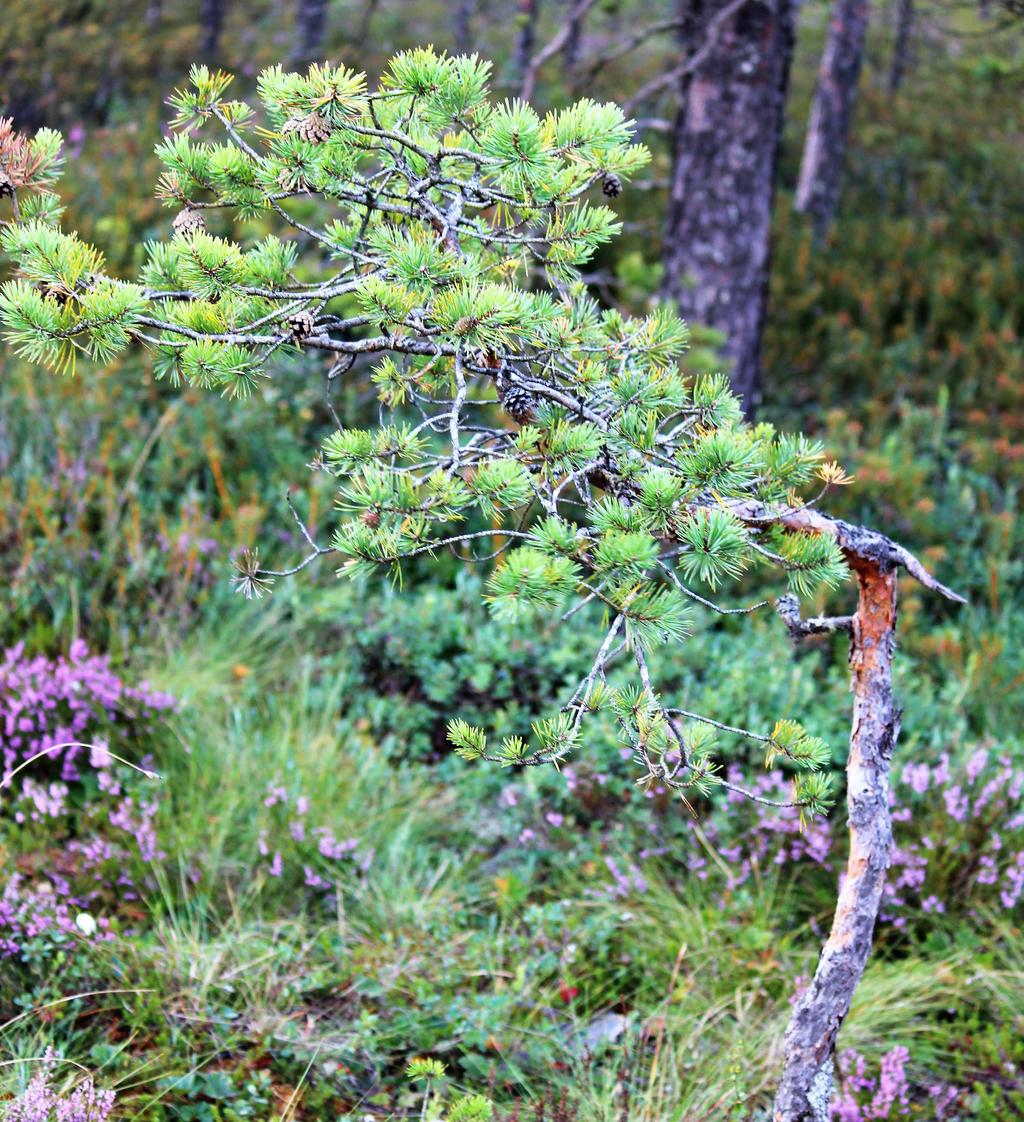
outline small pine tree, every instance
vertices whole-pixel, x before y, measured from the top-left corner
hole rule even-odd
[[[862,532],[817,515],[812,505],[844,476],[815,442],[746,423],[724,377],[685,379],[677,367],[688,340],[685,324],[663,307],[637,319],[598,307],[579,272],[621,228],[601,187],[626,183],[649,159],[618,107],[586,100],[543,117],[521,101],[490,102],[488,63],[422,49],[398,54],[372,92],[361,74],[323,63],[301,74],[270,68],[258,77],[260,112],[227,97],[230,76],[195,66],[189,86],[173,94],[172,134],[156,149],[165,169],[157,193],[177,213],[169,239],[146,244],[146,263],[136,284],[105,275],[100,253],[59,229],[60,207],[51,189],[59,168],[59,145],[48,132],[23,142],[29,155],[16,165],[16,213],[0,237],[18,272],[0,291],[0,314],[9,343],[32,360],[61,372],[74,370],[78,353],[103,362],[134,341],[150,349],[159,375],[240,398],[251,393],[272,363],[305,351],[333,356],[329,380],[369,361],[382,418],[374,429],[340,428],[324,441],[319,463],[336,476],[339,517],[330,545],[319,545],[304,528],[311,552],[291,570],[264,570],[254,552],[239,560],[238,587],[252,596],[325,554],[350,578],[399,573],[404,561],[450,549],[468,560],[496,531],[472,525],[502,525],[485,594],[495,614],[521,621],[556,612],[566,621],[585,603],[602,605],[607,623],[589,670],[557,713],[534,725],[531,742],[513,736],[491,746],[482,731],[453,718],[449,737],[461,757],[517,767],[561,761],[579,748],[587,716],[602,707],[612,714],[638,765],[638,782],[706,795],[727,786],[714,759],[714,734],[725,727],[762,743],[768,768],[782,764],[794,774],[792,804],[811,815],[829,806],[828,747],[785,714],[770,730],[743,730],[669,704],[657,687],[657,651],[686,641],[694,608],[730,613],[710,597],[754,566],[777,572],[798,596],[845,581],[848,561],[870,553]],[[259,216],[278,224],[278,234],[240,245],[231,224]],[[913,558],[876,534],[874,560],[904,566],[934,585]],[[635,685],[612,690],[605,671],[619,657],[635,663]]]

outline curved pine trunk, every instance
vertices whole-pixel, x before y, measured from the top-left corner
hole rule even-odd
[[[810,214],[817,238],[823,237],[833,221],[837,208],[850,126],[862,65],[869,10],[869,0],[835,0],[819,71],[803,154],[795,202],[796,210]]]
[[[892,662],[895,643],[897,592],[897,569],[889,559],[846,553],[859,583],[859,603],[853,620],[850,659],[854,704],[847,777],[850,855],[829,938],[825,943],[811,984],[797,1002],[785,1038],[785,1066],[775,1101],[774,1122],[828,1122],[836,1039],[868,959],[892,847],[892,830],[888,799],[890,761],[900,724],[892,686]]]
[[[674,128],[674,157],[663,252],[662,297],[677,304],[684,319],[720,330],[725,337],[723,352],[732,363],[731,382],[749,416],[759,402],[761,342],[767,299],[770,256],[770,225],[794,31],[793,0],[683,0],[684,30],[693,64],[682,80],[681,105]]]

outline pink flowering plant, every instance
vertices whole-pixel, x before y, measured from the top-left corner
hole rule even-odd
[[[911,1075],[911,1055],[906,1047],[896,1046],[882,1056],[876,1072],[871,1071],[865,1057],[854,1050],[843,1050],[837,1058],[840,1075],[838,1097],[831,1105],[831,1122],[893,1122],[905,1118],[927,1119],[936,1122],[946,1119],[962,1118],[964,1099],[962,1090],[941,1082],[922,1081],[920,1077]]]
[[[681,821],[665,791],[654,786],[642,792],[629,782],[628,765],[610,749],[595,759],[565,766],[556,781],[544,786],[507,785],[497,797],[507,833],[556,863],[580,843],[580,832],[589,830],[609,880],[599,892],[623,901],[644,895],[655,866],[671,877],[693,876],[726,899],[741,898],[767,878],[800,882],[802,909],[813,915],[826,903],[844,869],[847,846],[842,822],[829,817],[802,823],[798,808],[777,808],[728,792],[721,807],[696,803],[697,820]],[[880,934],[908,933],[985,912],[1019,915],[1024,886],[1024,768],[994,748],[978,748],[965,757],[942,751],[934,764],[911,762],[896,770],[890,800],[895,827],[895,845],[880,917]],[[733,783],[749,782],[754,793],[766,800],[782,800],[784,780],[768,774],[749,779],[746,768],[735,762],[728,766],[727,777]],[[605,852],[615,839],[607,834],[608,820],[631,818],[633,833],[647,839],[627,856]]]
[[[6,1122],[106,1122],[111,1116],[115,1101],[115,1092],[98,1088],[89,1074],[79,1079],[68,1090],[60,1090],[55,1084],[58,1060],[49,1048],[41,1059],[34,1075],[22,1093],[9,1102],[0,1102],[0,1114]]]
[[[319,820],[310,812],[311,800],[307,794],[276,777],[267,784],[259,814],[259,829],[253,866],[272,880],[301,880],[303,886],[317,894],[333,894],[343,880],[351,881],[366,878],[375,856],[374,847],[355,836],[338,836],[329,821]]]
[[[111,939],[116,910],[137,901],[139,890],[133,868],[144,868],[160,856],[154,821],[157,810],[149,751],[144,751],[160,719],[176,706],[173,698],[146,685],[130,686],[113,670],[108,657],[90,654],[84,642],[73,643],[66,657],[27,656],[20,645],[5,652],[0,662],[0,756],[3,762],[0,802],[3,812],[0,845],[22,855],[7,867],[0,889],[0,955],[36,963],[44,973],[51,954],[84,942]],[[139,760],[124,767],[128,752]]]

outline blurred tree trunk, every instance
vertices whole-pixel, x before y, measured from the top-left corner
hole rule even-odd
[[[808,127],[795,201],[795,210],[810,213],[816,237],[822,238],[833,222],[837,208],[850,126],[862,65],[869,10],[869,0],[835,0],[821,62]]]
[[[586,11],[580,11],[574,1],[570,0],[568,17],[568,31],[563,52],[567,70],[571,75],[575,70],[579,62],[586,17]]]
[[[372,26],[373,20],[376,14],[379,4],[379,0],[366,0],[361,22],[360,27],[355,37],[355,46],[361,46],[368,40]]]
[[[676,302],[684,318],[721,330],[726,337],[724,353],[733,363],[731,382],[750,415],[761,396],[760,359],[770,262],[770,224],[794,32],[794,8],[791,0],[682,0],[681,15],[690,63],[682,79],[681,104],[674,127],[674,158],[663,251],[663,297]]]
[[[162,14],[162,0],[148,0],[146,11],[146,19],[147,29],[151,32],[158,28]]]
[[[913,0],[898,0],[896,19],[896,30],[889,79],[889,89],[892,94],[898,92],[911,63],[911,45],[914,17],[914,7]]]
[[[472,21],[474,10],[473,0],[460,0],[456,5],[453,20],[453,39],[456,52],[460,54],[470,54],[474,44],[473,40]]]
[[[327,9],[327,0],[298,0],[296,12],[296,38],[293,62],[312,61],[321,54],[325,37]]]
[[[540,0],[518,0],[519,13],[519,33],[516,45],[513,63],[514,72],[517,79],[521,78],[527,70],[533,55],[536,43],[537,20],[539,16]]]
[[[202,35],[200,47],[200,55],[207,60],[215,60],[218,55],[226,5],[226,0],[201,0],[200,15],[200,22]]]

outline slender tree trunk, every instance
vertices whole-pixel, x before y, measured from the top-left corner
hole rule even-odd
[[[853,620],[850,660],[854,698],[854,709],[847,777],[850,854],[829,938],[825,944],[810,986],[797,1002],[785,1038],[785,1068],[775,1101],[774,1122],[828,1122],[836,1039],[868,959],[892,846],[892,828],[888,802],[890,760],[899,729],[900,712],[895,705],[892,684],[892,661],[895,643],[897,571],[891,562],[848,554],[859,584],[859,604]]]
[[[202,0],[200,11],[200,21],[202,32],[200,51],[201,56],[208,60],[215,60],[218,56],[220,40],[223,26],[226,4],[226,0]]]
[[[146,11],[146,20],[147,30],[150,32],[156,31],[160,24],[162,13],[162,0],[148,0]]]
[[[822,238],[832,224],[837,207],[850,126],[862,66],[870,0],[835,0],[818,75],[818,81],[812,105],[795,202],[796,210],[810,214],[817,238]]]
[[[458,54],[469,54],[473,48],[473,41],[472,20],[474,9],[473,0],[460,0],[456,5],[453,20],[453,38],[455,49]]]
[[[839,897],[831,931],[810,986],[797,1002],[785,1039],[785,1068],[775,1101],[774,1122],[828,1122],[836,1039],[868,959],[892,846],[892,829],[888,804],[890,759],[899,729],[899,713],[893,697],[892,670],[896,618],[897,576],[895,566],[862,561],[856,572],[859,585],[859,604],[854,620],[850,655],[855,699],[847,777],[850,844],[847,872]]]
[[[683,0],[686,41],[695,63],[682,79],[682,101],[674,129],[674,163],[663,250],[663,296],[676,302],[685,318],[723,331],[725,355],[732,361],[732,384],[750,415],[761,396],[760,360],[770,261],[770,224],[794,33],[793,0]]]
[[[851,633],[850,664],[854,702],[847,776],[847,803],[850,849],[846,874],[840,890],[832,926],[809,987],[796,1002],[785,1036],[785,1066],[775,1100],[774,1122],[828,1122],[836,1039],[869,956],[893,842],[888,796],[891,757],[899,731],[900,713],[894,699],[892,676],[897,608],[897,574],[901,568],[923,585],[956,603],[967,603],[962,597],[936,580],[908,550],[878,532],[828,517],[806,506],[783,514],[780,522],[788,529],[829,535],[835,539],[857,579],[859,592],[856,614],[849,619],[799,621],[797,605],[780,601],[777,606],[793,637],[847,626]],[[764,525],[767,508],[750,502],[730,504],[736,516],[752,525]]]
[[[564,48],[564,56],[566,68],[570,76],[574,73],[579,62],[586,18],[586,13],[578,13],[574,0],[569,0],[569,12],[568,16],[569,26]]]
[[[911,63],[911,45],[914,17],[914,0],[898,0],[896,19],[896,29],[888,84],[890,93],[898,93]]]
[[[292,60],[297,63],[314,60],[322,51],[326,30],[327,0],[298,0],[296,11],[295,34],[295,47]]]
[[[537,22],[539,17],[540,0],[518,0],[519,13],[519,33],[516,45],[513,63],[514,72],[517,79],[521,78],[527,70],[535,49],[536,41]]]
[[[379,0],[366,0],[359,29],[355,37],[355,45],[358,46],[365,44],[369,37],[375,15],[379,6]]]

